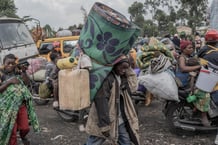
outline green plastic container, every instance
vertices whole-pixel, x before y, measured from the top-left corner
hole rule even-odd
[[[197,98],[195,95],[189,95],[186,99],[188,103],[194,102]]]

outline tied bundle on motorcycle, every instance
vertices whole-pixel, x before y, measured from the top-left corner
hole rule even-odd
[[[147,90],[157,97],[164,98],[162,99],[170,100],[179,101],[178,93],[178,89],[175,81],[170,71],[162,71],[164,72],[153,74],[147,74],[138,78],[139,82],[139,84],[143,85]]]
[[[60,70],[58,76],[59,74],[59,105],[61,110],[80,110],[86,108],[90,106],[90,93],[89,74],[89,70],[87,69],[81,69],[81,65],[79,64],[83,64],[82,68],[87,68],[83,65],[86,64],[91,64],[88,62],[82,62],[84,61],[88,61],[87,57],[88,56],[84,55],[80,57],[79,61],[78,68]],[[83,58],[85,57],[86,59]]]

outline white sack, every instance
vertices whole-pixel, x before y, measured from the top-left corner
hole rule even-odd
[[[179,101],[178,92],[178,88],[174,79],[168,72],[165,71],[160,73],[154,74],[147,74],[143,76],[138,77],[139,84],[143,85],[149,91],[154,95],[161,98],[168,100],[172,100]]]

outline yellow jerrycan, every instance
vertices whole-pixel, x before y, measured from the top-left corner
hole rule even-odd
[[[60,69],[70,69],[76,66],[77,66],[78,62],[76,58],[72,57],[66,57],[68,58],[63,58],[58,60],[57,63],[57,67]]]

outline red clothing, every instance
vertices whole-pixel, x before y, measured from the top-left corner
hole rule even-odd
[[[17,145],[17,131],[19,131],[20,136],[22,139],[25,138],[25,137],[28,133],[30,129],[29,128],[28,116],[27,111],[26,105],[22,105],[19,109],[17,116],[17,117],[14,127],[12,131],[11,137],[9,143],[9,145]]]

